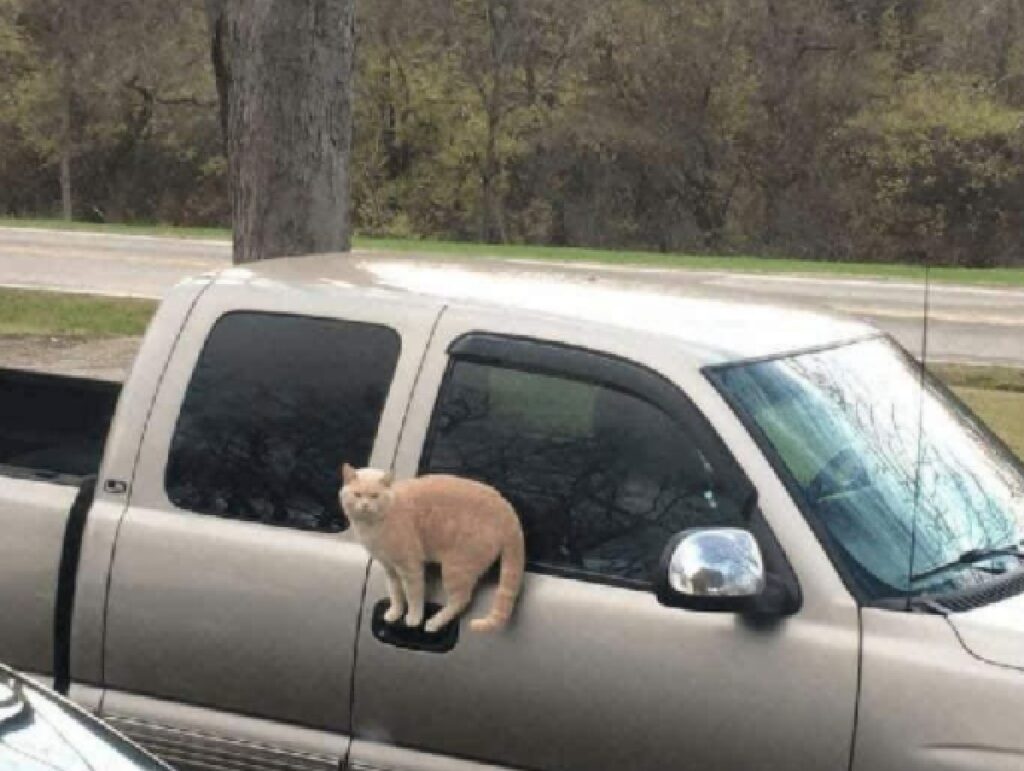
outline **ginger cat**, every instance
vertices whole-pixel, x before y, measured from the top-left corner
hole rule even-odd
[[[424,604],[425,564],[440,563],[447,604],[424,624],[427,632],[437,632],[467,608],[478,580],[497,558],[501,557],[500,578],[494,604],[488,616],[471,621],[470,628],[476,632],[502,629],[509,619],[521,587],[525,559],[524,538],[519,519],[512,507],[492,486],[450,475],[430,475],[394,483],[392,474],[370,468],[356,469],[345,463],[341,469],[343,484],[339,496],[342,508],[352,524],[356,537],[386,570],[390,602],[384,621],[394,624],[405,614],[405,624],[416,628],[423,622]]]

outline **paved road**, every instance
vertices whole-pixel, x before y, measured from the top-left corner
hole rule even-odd
[[[217,241],[8,228],[0,228],[0,285],[61,289],[120,295],[158,297],[182,277],[226,265],[231,255],[228,243]],[[624,268],[576,265],[572,269],[623,277],[655,274],[659,280],[688,292],[713,297],[784,303],[852,315],[869,321],[893,334],[914,353],[920,350],[923,291],[922,283],[740,274],[730,272]],[[937,360],[1000,363],[1024,367],[1024,290],[937,285],[932,286],[930,340],[930,356]]]

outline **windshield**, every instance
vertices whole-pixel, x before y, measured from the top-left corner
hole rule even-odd
[[[1015,552],[1024,531],[1024,472],[1009,452],[953,395],[929,377],[922,396],[919,368],[894,343],[879,337],[830,349],[709,370],[709,376],[770,452],[774,464],[789,486],[845,578],[868,600],[965,589],[1022,565]],[[1005,549],[1003,554],[983,556],[971,550]]]

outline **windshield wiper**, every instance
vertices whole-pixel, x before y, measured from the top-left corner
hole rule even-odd
[[[970,565],[1000,556],[1016,556],[1024,560],[1023,541],[1014,544],[1000,547],[970,549],[962,553],[959,557],[952,561],[912,575],[910,580],[915,581],[932,576],[963,565]]]

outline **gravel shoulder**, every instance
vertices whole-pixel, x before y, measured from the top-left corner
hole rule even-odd
[[[28,369],[57,374],[117,381],[124,381],[141,343],[141,337],[135,336],[90,338],[73,336],[26,335],[0,335],[0,368]]]

